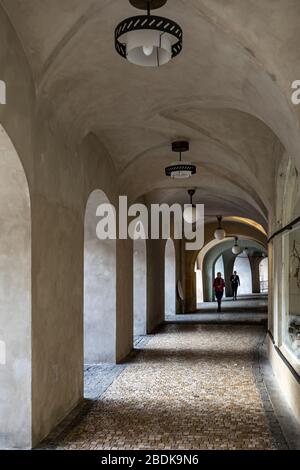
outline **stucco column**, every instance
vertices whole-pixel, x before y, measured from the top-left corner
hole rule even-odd
[[[121,362],[131,351],[133,347],[133,242],[129,238],[128,240],[117,240],[117,282],[116,291],[117,295],[116,310],[116,361]]]
[[[260,257],[255,257],[253,258],[249,257],[251,269],[252,279],[252,293],[260,293],[260,284],[259,267],[260,261],[264,258]]]
[[[147,290],[148,294],[147,301],[147,333],[151,333],[155,328],[157,326],[164,321],[164,278],[165,240],[152,240],[150,238],[147,242]]]
[[[225,282],[225,287],[226,297],[232,297],[233,293],[232,292],[231,280],[231,276],[233,272],[234,264],[236,256],[231,252],[227,252],[229,251],[223,253],[224,270]]]
[[[186,313],[193,312],[197,311],[196,298],[196,274],[194,270],[194,266],[195,252],[193,251],[185,251],[185,268],[186,266],[185,279],[185,309]]]

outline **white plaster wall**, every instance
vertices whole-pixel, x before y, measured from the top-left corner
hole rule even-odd
[[[279,383],[284,395],[292,409],[295,416],[300,424],[300,385],[290,370],[276,351],[274,346],[269,336],[267,340],[268,350],[268,356],[272,366],[275,375]]]
[[[268,337],[268,355],[274,372],[285,396],[289,403],[298,421],[300,422],[300,386],[299,381],[288,366],[289,363],[294,370],[299,375],[299,360],[284,345],[290,318],[289,319],[290,305],[290,288],[293,283],[289,271],[290,258],[289,245],[289,232],[276,236],[269,245],[269,329],[273,336],[275,344]],[[298,174],[293,165],[291,159],[285,158],[278,170],[275,215],[270,216],[270,232],[272,233],[284,226],[294,219],[299,216],[299,208],[296,201],[299,200],[299,181]],[[280,349],[281,353],[285,358],[278,354],[275,346]],[[291,232],[291,238],[293,238],[293,232]]]
[[[264,292],[267,292],[268,288],[268,274],[269,276],[268,269],[268,258],[266,257],[260,262],[259,267],[259,276],[261,285],[264,290],[265,288]]]
[[[5,14],[0,7],[0,62],[1,78],[6,84],[7,97],[6,104],[0,106],[0,216],[1,223],[0,236],[0,338],[1,344],[0,373],[0,448],[30,448],[32,444],[31,427],[32,412],[31,387],[31,255],[30,201],[29,188],[33,180],[33,145],[32,126],[34,111],[34,90],[30,72],[22,47]]]
[[[110,362],[114,363],[116,360],[116,240],[99,240],[96,234],[96,228],[100,218],[96,216],[97,207],[101,204],[108,204],[110,203],[104,192],[100,190],[94,190],[88,200],[85,218],[84,263],[84,360],[85,364],[95,364],[103,362]]]
[[[168,239],[165,246],[165,316],[172,316],[176,315],[176,261],[175,248],[174,243],[172,239]]]
[[[37,153],[36,163],[39,176],[37,183],[39,195],[36,202],[36,210],[33,216],[33,287],[34,291],[33,358],[33,423],[34,443],[38,442],[76,406],[83,399],[83,350],[84,270],[84,220],[86,207],[89,196],[96,189],[101,188],[115,206],[118,201],[118,188],[115,170],[109,156],[99,140],[92,134],[88,134],[76,152],[64,138],[63,130],[54,120],[47,128],[43,124],[47,118],[49,111],[46,106],[42,112],[38,134],[40,138]],[[120,361],[129,354],[132,347],[132,280],[129,266],[132,262],[132,251],[131,242],[116,241],[116,320],[114,346],[114,361]],[[112,353],[105,360],[113,360]],[[106,314],[113,315],[113,311]]]
[[[244,257],[244,255],[241,255],[241,257],[236,257],[233,271],[236,271],[240,278],[240,282],[241,284],[238,290],[238,294],[241,295],[251,294],[252,292],[252,276],[250,263],[248,257]]]
[[[129,188],[135,196],[172,182],[165,180],[163,170],[170,157],[166,152],[166,141],[186,131],[186,124],[192,130],[190,138],[198,142],[194,155],[207,155],[205,174],[199,172],[203,194],[215,195],[216,186],[230,202],[224,206],[231,214],[233,209],[242,215],[260,216],[261,222],[266,220],[265,206],[273,206],[273,176],[279,151],[274,162],[274,134],[254,117],[232,109],[236,107],[264,118],[291,149],[298,161],[298,128],[288,105],[290,90],[288,86],[288,96],[281,93],[278,85],[280,78],[273,80],[269,73],[270,67],[254,57],[268,57],[272,63],[273,56],[271,47],[264,54],[257,50],[265,41],[260,41],[260,31],[251,38],[251,47],[256,46],[252,55],[247,47],[242,48],[245,28],[240,24],[242,34],[234,41],[235,34],[219,33],[212,30],[210,18],[206,26],[203,14],[191,18],[193,31],[201,35],[204,55],[195,49],[195,58],[214,57],[215,63],[203,68],[215,72],[202,74],[201,96],[197,96],[199,85],[193,74],[199,75],[199,64],[183,54],[181,68],[193,64],[192,72],[181,76],[180,83],[171,80],[172,65],[160,71],[165,82],[173,85],[161,95],[161,81],[157,81],[147,101],[142,90],[137,96],[138,84],[145,83],[142,70],[132,72],[132,67],[125,68],[123,62],[115,60],[114,52],[102,41],[103,49],[99,52],[99,31],[111,35],[111,25],[107,18],[112,18],[116,11],[110,1],[106,17],[90,15],[92,23],[79,31],[81,23],[76,21],[76,35],[63,29],[65,18],[60,2],[38,2],[39,14],[26,9],[25,2],[0,1],[12,14],[11,21],[0,8],[0,69],[7,86],[8,104],[0,109],[0,120],[10,136],[22,161],[29,184],[32,206],[32,400],[33,442],[37,443],[82,399],[83,341],[83,303],[84,217],[87,200],[93,190],[101,187],[114,203],[119,192],[117,173],[124,168],[123,187]],[[116,341],[117,361],[126,356],[132,346],[132,243],[121,240],[117,245],[117,296]],[[164,318],[164,246],[155,241],[149,245],[148,269],[148,327],[149,331]],[[89,129],[96,129],[100,140],[104,134],[105,145],[115,154],[115,165],[101,142],[93,135],[89,135],[79,147]],[[145,134],[150,109],[154,111],[152,127],[158,130]],[[208,111],[207,107],[217,105],[211,98],[221,89],[225,92],[217,102],[218,109]],[[54,31],[71,40],[71,44],[54,40]],[[12,27],[13,19],[25,44],[20,44]],[[153,152],[154,142],[159,150],[155,163],[146,150]],[[78,60],[79,45],[88,64]],[[219,151],[214,144],[216,138],[223,143],[223,151]],[[232,175],[244,175],[242,179],[227,178],[229,169]],[[271,31],[278,20],[274,9],[274,19],[269,25]],[[182,5],[177,2],[177,16],[181,19]],[[226,76],[226,84],[211,79]],[[147,71],[147,83],[153,83],[152,74]],[[211,133],[211,145],[202,146]],[[228,162],[228,147],[235,149]],[[281,45],[270,36],[276,50]],[[220,167],[220,175],[215,175],[216,162]],[[204,42],[216,33],[216,41]],[[115,87],[111,86],[111,75],[116,78]],[[235,137],[229,124],[238,129]],[[137,114],[132,112],[133,105],[141,111]],[[57,11],[57,16],[49,18],[48,14]],[[239,29],[240,20],[231,24]],[[172,110],[169,103],[180,104]],[[131,164],[134,155],[142,155]],[[286,47],[289,52],[291,41],[287,41]],[[223,61],[225,48],[228,60]],[[63,21],[57,29],[57,19]],[[294,55],[298,55],[297,40]],[[40,103],[36,107],[36,92]],[[74,16],[67,10],[68,19]],[[253,20],[254,32],[258,23]],[[292,70],[287,66],[279,69]],[[169,122],[176,123],[176,129]]]
[[[133,261],[134,283],[134,335],[145,335],[147,328],[147,265],[146,242],[145,240],[135,240],[133,246]]]
[[[30,447],[31,443],[31,237],[30,198],[26,178],[18,156],[5,130],[0,125],[0,273],[0,346],[0,448],[15,448]]]
[[[196,292],[197,298],[197,304],[201,303],[204,301],[203,296],[203,282],[202,271],[201,269],[197,269],[196,274],[196,286],[197,294]]]

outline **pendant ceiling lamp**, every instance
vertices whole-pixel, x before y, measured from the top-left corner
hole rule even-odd
[[[173,163],[165,169],[165,175],[175,179],[180,179],[189,178],[196,173],[196,166],[188,162],[182,162],[182,153],[189,151],[189,142],[185,141],[177,141],[172,143],[172,152],[179,153],[180,157],[179,156],[179,161]]]
[[[197,212],[196,207],[193,203],[193,197],[195,193],[195,189],[187,190],[190,197],[190,204],[185,206],[184,212],[183,213],[183,217],[186,222],[190,224],[196,223],[197,219]]]
[[[167,0],[129,0],[131,4],[135,7],[146,11],[146,14],[128,18],[122,21],[115,29],[115,48],[119,55],[136,65],[158,67],[167,63],[181,52],[182,48],[183,33],[181,27],[173,21],[169,19],[151,14],[151,10],[159,8],[166,4]]]
[[[232,248],[232,253],[236,255],[239,255],[240,254],[242,250],[240,246],[238,244],[238,237],[235,237],[235,243],[233,247]]]
[[[218,240],[223,240],[226,236],[226,232],[222,227],[221,222],[222,224],[222,216],[217,216],[218,223],[218,227],[214,234],[215,239]]]

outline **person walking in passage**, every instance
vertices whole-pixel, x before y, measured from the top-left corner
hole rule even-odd
[[[224,294],[225,282],[220,272],[218,272],[217,275],[218,276],[215,278],[213,283],[213,287],[218,304],[218,312],[221,312],[221,305],[222,299]]]
[[[231,283],[233,296],[233,300],[237,300],[237,296],[238,288],[240,285],[240,279],[238,275],[237,276],[237,271],[234,271],[234,272],[231,277]]]

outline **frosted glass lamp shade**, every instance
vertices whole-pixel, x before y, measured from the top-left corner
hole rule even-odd
[[[215,231],[214,236],[216,240],[222,240],[226,237],[226,233],[224,229],[220,228]]]
[[[184,220],[188,223],[191,224],[195,223],[197,220],[197,213],[196,206],[192,205],[187,205],[184,210],[183,215]]]
[[[148,14],[130,17],[125,19],[118,24],[115,30],[115,47],[118,54],[132,63],[141,66],[158,67],[168,63],[173,58],[181,53],[183,45],[183,33],[181,27],[171,19],[151,14],[149,7],[157,8],[153,2],[149,3],[145,1],[139,4],[138,8],[142,7],[148,10]]]
[[[234,245],[232,249],[232,253],[236,255],[239,255],[241,252],[242,251],[240,246],[238,245]]]
[[[155,67],[163,65],[169,62],[172,57],[172,48],[170,39],[168,34],[162,35],[158,30],[137,30],[126,33],[127,57],[128,61],[137,65]]]

